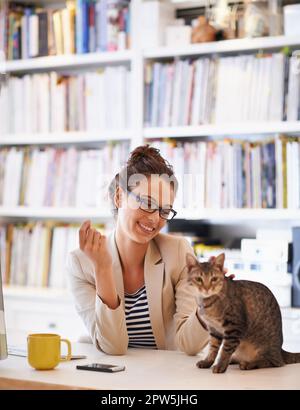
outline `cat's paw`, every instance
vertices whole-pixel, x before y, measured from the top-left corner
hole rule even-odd
[[[213,362],[208,360],[204,360],[206,359],[202,360],[201,360],[196,363],[196,366],[199,368],[205,369],[206,368],[210,368],[212,366]]]
[[[255,363],[245,362],[240,362],[239,366],[240,370],[252,370],[256,368],[256,364]]]
[[[215,365],[212,368],[213,373],[224,373],[227,369],[228,365],[225,363],[219,363]]]

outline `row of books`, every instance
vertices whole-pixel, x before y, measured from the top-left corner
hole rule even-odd
[[[282,137],[267,141],[236,140],[184,142],[155,141],[153,145],[160,149],[162,154],[173,166],[179,182],[179,187],[174,208],[198,209],[209,208],[279,208],[300,209],[300,176],[299,172],[300,156],[300,138]],[[73,147],[67,149],[43,148],[5,148],[0,151],[0,203],[4,206],[54,206],[97,207],[102,210],[110,208],[107,193],[108,185],[114,176],[125,163],[129,152],[129,142],[112,145],[107,145],[101,149],[77,150]]]
[[[295,90],[293,85],[300,74],[291,68],[295,57],[288,57],[282,53],[259,55],[248,55],[191,59],[180,59],[170,63],[158,62],[150,62],[145,65],[144,104],[144,117],[146,126],[177,126],[196,125],[212,123],[233,123],[249,121],[268,121],[295,120],[299,119],[300,110],[299,87]],[[298,99],[297,104],[292,96],[297,92]]]
[[[9,224],[0,226],[0,243],[3,278],[3,284],[19,286],[40,287],[63,288],[67,287],[66,257],[69,252],[79,247],[79,225],[61,224],[50,222],[30,222],[21,224]],[[105,229],[104,225],[94,225],[101,233],[105,233]]]
[[[123,142],[114,145],[108,144],[99,149],[85,149],[79,150],[72,146],[66,149],[49,147],[43,148],[5,148],[0,150],[0,204],[7,207],[20,205],[29,206],[50,206],[65,207],[69,206],[80,207],[98,207],[99,211],[108,208],[107,189],[110,182],[115,175],[125,163],[128,157],[129,149],[129,143]]]
[[[115,129],[122,130],[130,127],[130,72],[124,65],[75,75],[65,75],[55,72],[34,74],[21,77],[11,77],[2,88],[0,95],[0,134],[27,133],[33,133],[38,132],[42,133],[72,131],[99,131],[109,129]]]
[[[65,7],[60,8],[48,6],[43,8],[34,6],[17,4],[9,5],[0,15],[0,27],[6,27],[6,31],[2,30],[3,43],[8,60],[25,59],[39,56],[95,52],[102,51],[114,51],[129,48],[130,36],[130,0],[67,0]]]
[[[186,142],[156,141],[152,144],[160,150],[162,154],[173,166],[179,182],[179,188],[174,205],[174,209],[233,208],[279,208],[300,209],[300,175],[299,171],[300,157],[300,138],[282,137],[268,141],[234,140]]]

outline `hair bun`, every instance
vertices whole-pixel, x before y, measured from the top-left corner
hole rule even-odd
[[[134,149],[131,153],[130,157],[127,162],[127,166],[135,165],[139,162],[144,159],[160,158],[159,150],[153,147],[150,147],[148,143],[147,145],[140,146]]]

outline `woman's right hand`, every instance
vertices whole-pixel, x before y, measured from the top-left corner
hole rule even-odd
[[[115,309],[119,306],[120,302],[117,292],[112,267],[112,257],[107,245],[107,238],[95,229],[91,227],[91,222],[88,220],[81,225],[79,232],[80,249],[87,255],[94,265],[95,271],[96,292],[103,302],[111,309]]]
[[[112,258],[107,246],[107,238],[94,228],[92,228],[90,220],[86,220],[81,226],[79,232],[79,238],[80,248],[89,258],[97,269],[101,271],[106,271],[112,269]]]

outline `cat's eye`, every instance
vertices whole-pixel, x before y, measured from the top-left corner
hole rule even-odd
[[[199,277],[197,277],[196,280],[198,283],[202,283],[202,279]]]
[[[215,277],[214,276],[211,280],[212,283],[215,283],[218,279]]]

